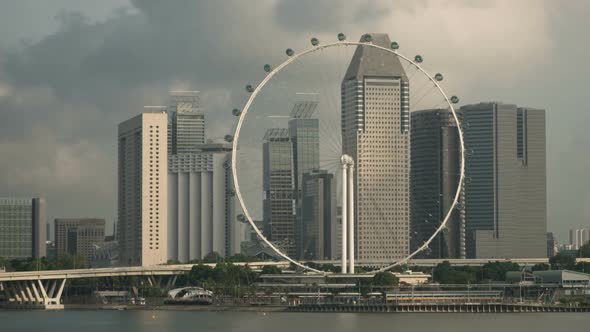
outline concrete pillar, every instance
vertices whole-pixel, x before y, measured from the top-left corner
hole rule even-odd
[[[35,287],[35,282],[34,280],[32,281],[28,281],[29,287],[32,289],[33,293],[35,299],[37,304],[43,304],[44,301],[43,300],[40,295],[40,294],[37,290],[36,285]]]
[[[208,188],[211,188],[212,180],[211,172],[202,172],[201,175],[201,253],[203,257],[213,251],[212,242],[213,233],[212,224],[212,205],[210,193]]]
[[[181,263],[185,263],[189,261],[189,212],[190,208],[189,203],[189,177],[188,173],[178,173],[178,259]]]
[[[347,190],[348,202],[348,237],[349,235],[348,245],[349,273],[354,274],[355,272],[355,266],[354,258],[355,244],[354,217],[355,212],[354,209],[354,164],[349,164],[348,177],[348,186]]]
[[[37,280],[39,289],[43,298],[43,300],[44,304],[48,304],[48,296],[44,286],[41,280]]]
[[[55,304],[60,304],[61,302],[61,298],[66,282],[67,279],[63,279],[61,282],[60,286],[57,293],[55,297]]]
[[[201,180],[201,172],[190,172],[190,185],[189,192],[190,190],[189,229],[189,256],[190,260],[200,259],[202,258],[201,249]]]
[[[341,273],[346,274],[347,272],[347,255],[348,251],[347,246],[348,237],[347,232],[347,223],[348,203],[347,196],[348,198],[347,189],[348,182],[347,173],[347,165],[342,160],[342,204],[341,219],[342,239],[341,258],[342,264],[341,269]]]
[[[178,180],[177,173],[169,173],[168,176],[168,233],[167,239],[168,260],[178,260]]]
[[[227,256],[226,249],[226,238],[225,207],[225,170],[223,166],[224,158],[224,154],[219,154],[214,157],[214,171],[212,175],[212,180],[210,189],[210,194],[213,198],[212,203],[212,223],[213,237],[212,250],[219,253],[223,257]],[[236,223],[235,218],[231,222]]]

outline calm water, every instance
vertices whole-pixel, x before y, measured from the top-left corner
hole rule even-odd
[[[506,332],[515,331],[553,332],[558,331],[588,331],[590,327],[590,313],[500,314],[365,314],[277,313],[223,312],[135,311],[66,311],[56,312],[34,311],[0,311],[0,332],[19,331],[35,331],[118,332],[140,331],[144,332],[183,331],[189,332],[196,331],[219,332],[234,331],[255,332],[277,331],[281,332],[348,331],[395,331],[411,332],[416,331],[441,332],[449,331],[456,332],[473,331],[477,332],[498,331]]]

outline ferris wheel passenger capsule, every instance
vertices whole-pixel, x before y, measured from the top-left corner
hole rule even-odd
[[[319,41],[318,39],[314,37],[314,38],[311,39],[311,42],[312,46],[317,46],[319,45]]]
[[[456,96],[452,96],[450,99],[450,100],[453,104],[457,104],[459,102],[459,98]]]
[[[371,35],[369,34],[365,34],[363,37],[363,41],[367,43],[372,42],[373,39]]]
[[[240,116],[241,114],[241,110],[237,108],[235,108],[232,110],[232,114],[235,116]]]
[[[416,55],[414,60],[416,61],[414,62],[421,63],[423,62],[423,57],[420,55]]]
[[[443,75],[439,73],[438,72],[435,76],[435,80],[438,81],[442,81],[443,79]]]
[[[245,216],[246,215],[240,214],[237,217],[237,219],[238,221],[243,223],[247,222],[247,220]]]
[[[286,53],[288,56],[292,56],[294,55],[294,51],[290,48],[289,47],[286,51]]]
[[[247,85],[246,86],[246,90],[247,92],[252,93],[254,90],[253,86],[249,84]]]
[[[395,50],[399,49],[399,45],[398,43],[394,41],[394,42],[391,43],[391,49]]]
[[[231,143],[233,140],[233,136],[228,134],[229,135],[225,135],[224,140],[227,142]]]
[[[345,34],[343,33],[339,33],[337,36],[339,41],[344,41],[346,38]]]
[[[264,71],[266,72],[270,72],[272,68],[270,65],[271,64],[265,64],[264,67]]]

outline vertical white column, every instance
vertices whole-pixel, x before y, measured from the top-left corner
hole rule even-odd
[[[347,167],[343,159],[342,166],[342,205],[341,218],[342,240],[341,267],[341,272],[346,275],[347,272],[347,218],[347,196],[348,198],[347,191]]]
[[[202,172],[201,175],[201,249],[201,255],[204,257],[213,251],[213,233],[212,188],[212,172]]]
[[[168,234],[167,238],[168,242],[167,244],[168,250],[168,260],[178,260],[178,189],[178,178],[176,173],[169,172],[168,175]]]
[[[200,222],[201,218],[201,181],[200,172],[191,171],[189,174],[190,184],[189,221],[190,219],[189,228],[189,260],[201,259],[201,226]]]
[[[351,274],[355,274],[354,257],[355,244],[354,217],[354,163],[349,164],[348,179],[348,186],[347,190],[348,200],[348,236],[349,234],[348,247],[349,271]]]
[[[177,214],[178,220],[178,226],[177,230],[178,234],[178,260],[182,263],[187,263],[189,260],[189,225],[190,205],[189,200],[190,196],[189,173],[183,172],[178,174],[178,210]]]

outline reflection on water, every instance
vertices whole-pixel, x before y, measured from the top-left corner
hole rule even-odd
[[[370,328],[375,331],[399,331],[410,332],[417,331],[456,332],[519,331],[552,332],[563,329],[585,331],[590,324],[590,315],[583,313],[526,314],[352,314],[294,313],[220,312],[142,311],[62,311],[58,312],[36,311],[0,311],[0,331],[50,331],[115,332],[140,331],[144,332],[181,331],[196,331],[219,332],[233,331],[254,332],[270,331],[291,332],[336,331],[340,332],[353,331],[362,331]]]

